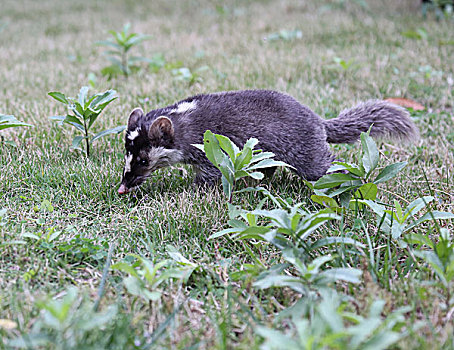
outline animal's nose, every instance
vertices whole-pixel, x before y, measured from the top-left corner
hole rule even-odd
[[[118,194],[120,194],[120,195],[128,193],[129,191],[124,184],[121,184],[119,189],[118,190]]]

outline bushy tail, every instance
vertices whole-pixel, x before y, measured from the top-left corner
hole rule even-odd
[[[367,132],[371,125],[373,124],[370,135],[377,138],[385,138],[408,142],[415,142],[419,137],[419,131],[411,119],[407,110],[401,107],[385,101],[377,100],[371,100],[360,104],[350,109],[342,111],[336,119],[325,120],[325,128],[327,135],[327,141],[330,143],[353,143],[359,140],[361,132]]]

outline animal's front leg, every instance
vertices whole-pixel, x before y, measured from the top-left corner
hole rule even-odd
[[[194,166],[194,171],[195,169],[196,175],[194,180],[194,184],[199,186],[208,185],[213,185],[220,180],[221,176],[221,172],[215,167],[210,163],[208,164]]]

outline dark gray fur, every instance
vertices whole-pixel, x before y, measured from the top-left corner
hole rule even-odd
[[[141,184],[156,168],[138,164],[139,160],[148,157],[156,157],[152,151],[155,147],[163,147],[172,159],[164,159],[159,167],[171,164],[176,161],[193,165],[197,172],[195,183],[212,183],[220,177],[220,172],[208,161],[203,152],[191,145],[203,143],[203,135],[206,130],[229,137],[234,143],[241,147],[249,138],[254,137],[259,140],[259,148],[275,153],[275,159],[283,161],[293,166],[298,174],[308,180],[316,180],[325,174],[334,158],[327,143],[352,143],[358,140],[361,132],[367,131],[373,123],[371,135],[377,137],[391,137],[406,141],[415,141],[418,137],[418,131],[405,109],[384,101],[369,101],[344,111],[335,119],[325,120],[290,96],[279,92],[263,90],[246,90],[200,95],[189,98],[167,107],[154,110],[144,115],[136,111],[130,116],[125,145],[128,157],[132,156],[129,166],[123,177],[122,186],[129,190]],[[184,102],[195,104],[195,108],[180,113],[176,112],[179,105],[184,106]],[[138,135],[132,140],[128,140],[128,135],[138,130]],[[152,158],[147,161],[156,162]]]

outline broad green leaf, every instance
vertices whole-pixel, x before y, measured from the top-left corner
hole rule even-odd
[[[273,159],[263,159],[257,163],[247,168],[248,171],[258,169],[273,167],[281,166],[286,167],[293,168],[294,170],[294,167],[286,163],[281,161],[277,161]]]
[[[379,154],[378,149],[374,140],[369,135],[365,133],[361,133],[361,140],[363,151],[362,164],[365,170],[366,174],[366,179],[373,170],[377,167],[379,159]]]
[[[409,234],[405,236],[405,242],[409,243],[410,244],[418,244],[419,246],[426,245],[431,248],[434,249],[434,244],[427,236],[420,234]]]
[[[63,103],[68,104],[69,104],[69,102],[64,94],[60,92],[50,92],[47,94],[56,100]]]
[[[84,125],[82,121],[78,118],[76,116],[68,115],[67,115],[63,121],[63,122],[74,125],[75,124],[76,124],[82,127],[82,130],[84,130]]]
[[[454,214],[449,212],[433,211],[432,211],[425,214],[420,218],[413,223],[407,226],[404,231],[406,232],[417,226],[423,222],[427,221],[431,221],[439,219],[441,220],[454,219]]]
[[[447,282],[445,274],[444,267],[438,256],[436,255],[434,251],[413,251],[414,255],[426,261],[440,278],[445,286],[447,285]]]
[[[261,153],[254,154],[252,158],[251,159],[250,164],[255,163],[264,159],[270,158],[274,157],[274,153],[270,152],[259,152]]]
[[[302,220],[299,225],[296,233],[299,238],[304,240],[327,221],[330,220],[338,220],[341,218],[329,209],[323,209],[318,212],[312,213],[305,216]]]
[[[105,130],[100,132],[93,136],[93,137],[91,140],[91,142],[93,142],[102,137],[112,134],[119,134],[124,131],[127,127],[125,126],[119,126],[114,128]]]
[[[370,200],[358,200],[358,202],[366,205],[374,211],[378,216],[383,217],[385,214],[385,208],[383,205],[379,204],[374,201]]]
[[[13,115],[6,115],[0,114],[0,130],[6,129],[7,128],[25,126],[31,126],[33,125],[29,124],[22,122],[18,121]]]
[[[204,147],[204,145],[202,144],[190,144],[193,146],[204,152],[205,152]]]
[[[252,157],[252,149],[245,146],[242,151],[238,154],[235,160],[234,167],[235,170],[240,170],[242,169],[251,161]]]
[[[8,115],[0,114],[0,123],[4,123],[12,121],[16,121],[17,119],[12,115]]]
[[[230,229],[225,229],[215,233],[209,236],[208,239],[209,240],[221,237],[227,234],[240,232],[238,228],[228,228]]]
[[[426,196],[418,198],[410,203],[407,207],[404,213],[404,217],[406,218],[410,215],[414,215],[429,204],[431,202],[434,200],[434,196]]]
[[[152,36],[148,35],[141,35],[134,33],[129,36],[131,37],[127,39],[125,44],[129,47],[131,47],[139,44],[144,41],[152,39]]]
[[[270,227],[260,226],[251,226],[246,229],[240,232],[237,233],[239,234],[234,235],[234,237],[238,237],[240,239],[250,239],[263,240],[263,239],[262,235],[265,234],[271,230],[271,228]]]
[[[264,174],[260,172],[252,172],[247,174],[249,175],[249,176],[257,180],[260,180],[264,178]]]
[[[247,148],[252,150],[259,142],[259,140],[255,138],[251,138],[249,139],[248,139],[244,146],[244,148]]]
[[[255,210],[251,212],[253,215],[257,215],[265,217],[272,220],[280,227],[284,228],[291,229],[291,224],[288,213],[286,210],[280,209],[274,209],[270,210]]]
[[[204,134],[203,145],[205,153],[205,154],[208,159],[213,165],[219,169],[221,163],[225,156],[220,150],[219,142],[218,142],[213,133],[209,130],[207,130]]]
[[[14,127],[28,126],[32,126],[33,125],[21,122],[17,121],[19,122],[11,123],[0,124],[0,130],[1,130]]]
[[[347,282],[354,283],[356,284],[361,282],[362,271],[358,269],[350,268],[334,268],[332,269],[326,270],[320,273],[322,276],[330,278],[333,281],[337,281],[342,280]]]
[[[401,223],[396,220],[392,223],[391,234],[392,238],[396,240],[400,238],[404,232],[405,227],[405,223]]]
[[[93,329],[100,328],[107,324],[114,319],[118,312],[118,308],[115,304],[107,307],[106,311],[96,313],[82,323],[78,326],[83,330],[88,331],[92,331]]]
[[[341,184],[341,186],[336,189],[333,190],[326,194],[330,197],[335,197],[340,195],[346,192],[349,192],[358,188],[358,186],[361,186],[362,184],[363,183],[359,180],[354,180],[356,181],[349,181],[345,183]]]
[[[233,181],[231,182],[230,183],[229,179],[224,176],[221,177],[222,188],[223,186],[223,191],[229,201],[231,197],[232,196],[233,186]]]
[[[87,95],[89,88],[88,86],[82,86],[80,90],[78,96],[78,101],[81,107],[84,109],[86,108]]]
[[[322,195],[311,195],[311,200],[319,204],[329,208],[339,208],[339,206],[336,201],[336,200],[330,197]]]
[[[293,289],[298,286],[302,285],[300,278],[292,276],[286,275],[278,275],[270,274],[263,278],[259,279],[253,283],[253,286],[260,289],[267,289],[273,287],[289,287]],[[296,290],[300,292],[300,287]]]
[[[355,177],[349,174],[335,173],[333,174],[329,174],[325,175],[315,182],[314,187],[315,189],[319,189],[330,188],[338,186],[343,183],[348,181],[352,181],[359,180]]]
[[[329,255],[322,255],[322,256],[315,258],[310,264],[308,268],[311,272],[315,274],[319,272],[320,268],[328,262],[333,260],[334,259],[333,256]],[[292,262],[290,263],[295,264],[295,261],[291,261],[287,256],[287,258],[286,260]],[[303,271],[299,271],[302,273],[303,273]]]
[[[67,116],[52,116],[48,118],[51,120],[53,120],[61,122],[61,123],[58,124],[62,124],[66,117]]]
[[[378,190],[377,186],[373,183],[367,183],[363,185],[354,193],[354,197],[360,199],[375,200],[377,195]]]
[[[122,280],[128,292],[133,295],[138,296],[148,301],[150,300],[154,301],[159,299],[161,295],[162,294],[154,290],[153,292],[148,290],[142,281],[138,278],[131,276],[128,277]]]
[[[83,120],[84,118],[84,110],[81,105],[77,102],[70,104],[68,107],[77,117]]]
[[[237,146],[227,137],[223,135],[214,134],[217,139],[221,148],[227,153],[230,158],[232,162],[235,162],[236,156],[239,152],[239,150]]]
[[[187,265],[189,265],[193,267],[197,267],[198,265],[190,261],[181,254],[174,246],[170,245],[166,245],[166,248],[167,252],[172,259],[180,264]]]
[[[389,180],[396,176],[408,163],[406,162],[398,162],[400,163],[395,163],[387,166],[380,172],[373,182],[376,184],[388,181]]]
[[[113,77],[115,77],[123,73],[122,68],[115,65],[110,65],[112,66],[108,66],[101,69],[101,73],[103,76],[107,76],[109,79]]]
[[[365,175],[364,171],[358,165],[345,162],[335,161],[333,163],[334,165],[329,168],[327,172],[328,173],[332,173],[336,171],[345,170],[349,171],[350,173],[359,177],[364,177]]]
[[[374,317],[372,318],[368,318],[367,321],[360,322],[358,325],[353,326],[349,329],[353,336],[350,342],[351,349],[358,349],[360,345],[370,337],[382,323],[382,320],[378,317]]]
[[[403,213],[402,208],[400,204],[397,200],[394,199],[395,210],[396,218],[399,223],[403,223],[404,221]]]
[[[270,350],[275,349],[282,349],[291,350],[304,349],[301,343],[293,339],[288,335],[284,333],[277,330],[268,328],[261,326],[256,328],[256,333],[266,339],[262,346],[262,349]],[[305,319],[306,323],[309,322]]]
[[[75,149],[80,149],[78,150],[82,149],[80,147],[80,143],[87,137],[83,136],[79,136],[79,135],[73,138],[72,144],[72,148]]]
[[[314,250],[331,245],[339,244],[342,245],[353,245],[360,248],[365,248],[366,246],[358,241],[348,237],[327,237],[315,241],[310,247],[310,250]]]
[[[104,40],[102,41],[98,41],[94,44],[101,46],[109,46],[114,48],[118,50],[120,50],[122,49],[121,45],[118,44],[114,42],[108,40]]]
[[[114,90],[108,90],[103,93],[99,93],[94,96],[96,96],[91,102],[89,106],[90,108],[95,109],[100,109],[99,105],[106,104],[104,103],[109,103],[114,100],[117,96],[117,92]]]
[[[248,172],[244,170],[239,170],[235,171],[235,180],[237,180],[244,177],[250,176]]]
[[[73,126],[84,133],[85,133],[85,131],[84,127],[79,124],[74,123],[70,122],[67,122],[67,124],[69,124]]]

